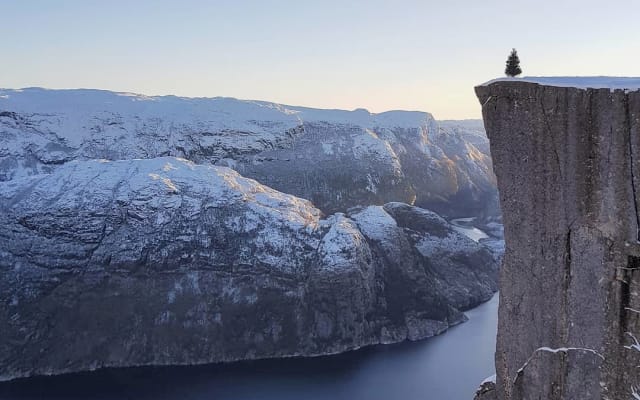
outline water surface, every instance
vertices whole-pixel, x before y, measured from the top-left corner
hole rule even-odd
[[[421,341],[371,347],[339,355],[313,358],[281,359],[188,367],[159,367],[116,369],[54,377],[35,378],[0,384],[0,399],[30,399],[111,400],[132,399],[166,400],[170,399],[193,400],[408,400],[472,400],[475,389],[484,378],[494,373],[493,360],[496,332],[498,295],[488,302],[468,312],[469,321],[453,328],[442,335]]]

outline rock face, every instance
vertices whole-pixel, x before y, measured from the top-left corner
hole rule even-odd
[[[303,108],[264,102],[219,98],[180,98],[173,96],[154,97],[94,90],[49,90],[32,88],[20,90],[0,90],[0,181],[50,171],[71,160],[102,159],[114,160],[168,156],[182,157],[200,164],[217,164],[231,167],[241,173],[277,190],[310,200],[325,213],[344,211],[355,205],[381,205],[392,200],[410,203],[452,216],[498,215],[497,194],[486,137],[476,123],[447,121],[439,125],[429,113],[396,111],[371,115],[367,110],[346,111]]]
[[[113,366],[188,364],[272,357],[330,354],[371,344],[413,340],[435,335],[465,319],[461,311],[488,299],[496,289],[497,264],[487,249],[456,232],[447,222],[431,212],[400,203],[356,209],[322,219],[321,212],[308,201],[278,192],[225,167],[199,166],[185,160],[167,157],[154,159],[119,161],[69,161],[49,174],[0,182],[0,380],[43,374],[54,374]]]
[[[636,339],[640,334],[640,246],[639,242],[640,170],[640,90],[608,89],[606,80],[550,80],[500,81],[477,87],[495,166],[503,215],[506,250],[500,276],[500,306],[496,361],[497,379],[495,391],[489,390],[479,398],[494,396],[501,400],[532,399],[635,399],[640,385],[640,348]]]

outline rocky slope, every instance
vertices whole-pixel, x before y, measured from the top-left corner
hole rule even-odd
[[[640,347],[636,338],[640,336],[640,247],[639,241],[640,133],[640,79],[576,78],[530,78],[494,81],[475,89],[481,103],[495,166],[503,214],[506,249],[500,277],[500,306],[496,359],[497,381],[485,383],[477,398],[508,400],[533,399],[640,399]]]
[[[228,166],[277,190],[310,200],[325,213],[344,211],[355,205],[383,204],[390,201],[413,203],[451,216],[498,215],[497,196],[487,140],[476,121],[447,121],[439,125],[429,113],[395,111],[373,115],[365,110],[348,111],[311,109],[256,101],[243,101],[227,98],[181,98],[173,96],[155,97],[95,90],[50,90],[31,88],[20,90],[0,90],[0,181],[52,170],[71,160],[152,158],[162,156],[179,156],[201,164],[218,164]]]
[[[168,157],[154,159],[119,161],[69,161],[48,173],[0,182],[0,326],[0,380],[43,374],[54,374],[113,366],[188,364],[256,358],[328,354],[367,345],[419,339],[439,333],[464,319],[461,311],[489,298],[496,289],[497,264],[487,249],[456,232],[446,221],[429,211],[399,203],[355,209],[323,219],[320,211],[307,201],[275,191],[224,167],[196,165],[186,160]],[[76,153],[63,150],[58,161]]]

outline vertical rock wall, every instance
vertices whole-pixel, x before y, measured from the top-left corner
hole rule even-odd
[[[481,103],[499,188],[505,228],[506,251],[500,277],[501,288],[496,362],[497,378],[495,392],[488,391],[485,397],[494,396],[502,400],[531,399],[634,399],[634,388],[640,385],[640,346],[634,349],[635,338],[640,336],[640,247],[638,240],[640,192],[640,91],[633,91],[544,86],[535,83],[502,81],[475,88]]]

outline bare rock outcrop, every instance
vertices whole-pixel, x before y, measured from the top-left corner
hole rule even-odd
[[[640,246],[639,240],[640,174],[640,91],[635,80],[555,78],[540,79],[494,81],[475,88],[480,100],[497,178],[503,215],[506,250],[500,276],[499,328],[496,355],[497,382],[494,390],[487,390],[482,399],[494,396],[501,400],[540,399],[635,399],[640,385],[640,349],[636,338],[640,336]]]

